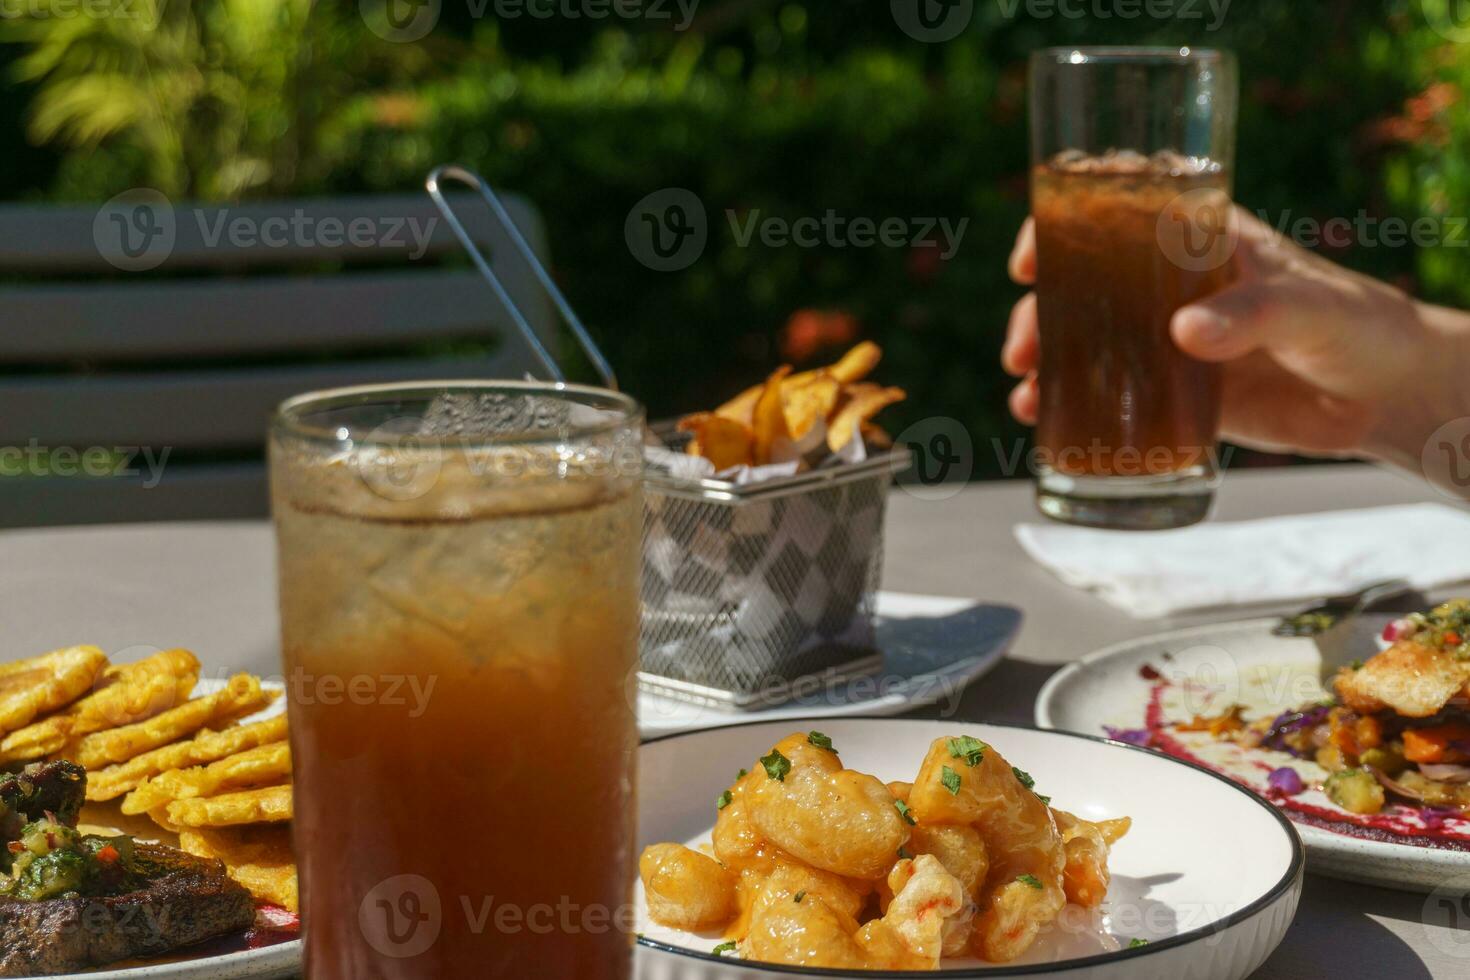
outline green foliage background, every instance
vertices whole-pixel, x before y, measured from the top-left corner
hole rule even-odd
[[[7,86],[0,94],[0,180],[10,197],[97,202],[131,186],[154,186],[175,198],[227,199],[416,189],[432,164],[456,160],[535,200],[547,218],[558,278],[617,366],[626,387],[643,397],[655,417],[709,405],[775,365],[785,323],[797,309],[843,310],[889,352],[880,377],[912,392],[889,426],[931,414],[959,418],[979,440],[1020,434],[1003,408],[1008,385],[995,360],[1008,309],[1020,293],[1004,276],[1004,261],[1026,208],[1025,55],[1041,45],[1083,43],[1159,43],[1230,47],[1240,54],[1243,83],[1237,198],[1274,222],[1353,215],[1457,218],[1470,206],[1469,26],[1455,25],[1456,0],[1234,0],[1217,30],[1208,3],[1178,0],[1174,19],[1121,17],[1129,2],[1055,4],[978,0],[967,32],[947,44],[921,44],[897,29],[886,0],[704,0],[689,31],[650,21],[478,16],[466,0],[444,0],[439,27],[417,44],[389,43],[368,30],[355,2],[281,0],[116,0],[146,12],[137,19],[32,17],[0,21]],[[737,247],[722,215],[754,209],[776,216],[946,217],[971,222],[957,253],[946,263],[923,250]],[[637,200],[666,186],[698,193],[711,217],[711,243],[701,259],[683,272],[653,273],[634,260],[623,238],[624,219]],[[1463,241],[1425,249],[1356,245],[1331,256],[1439,301],[1470,305],[1470,252]],[[981,474],[997,467],[981,453]]]

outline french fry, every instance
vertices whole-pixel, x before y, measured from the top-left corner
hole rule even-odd
[[[178,707],[138,723],[87,735],[70,743],[62,754],[89,769],[99,768],[124,761],[191,735],[207,726],[223,724],[267,705],[270,697],[262,690],[259,678],[243,673],[231,677],[224,688],[210,695],[189,701]]]
[[[96,690],[61,711],[8,734],[0,742],[0,762],[33,761],[60,751],[72,739],[107,729],[141,721],[174,707],[187,700],[197,681],[199,670],[198,659],[187,650],[176,649],[161,652],[135,663],[107,667],[96,682]]]
[[[764,390],[764,385],[756,385],[743,391],[732,399],[721,405],[715,410],[714,414],[722,418],[741,423],[748,426],[752,424],[756,404]]]
[[[168,771],[152,777],[123,799],[121,811],[129,815],[148,813],[156,807],[176,800],[217,795],[221,793],[250,787],[268,785],[289,780],[292,772],[289,745],[283,741],[260,746],[201,767]]]
[[[167,771],[211,763],[261,745],[280,742],[288,738],[287,718],[283,715],[254,723],[218,731],[203,731],[190,740],[168,745],[90,774],[87,789],[87,800],[97,802],[114,799],[138,787],[144,780]]]
[[[769,377],[755,408],[753,421],[754,435],[753,456],[756,466],[771,463],[773,448],[783,440],[790,441],[790,434],[787,427],[781,383],[791,370],[790,366],[782,366]]]
[[[169,823],[182,828],[216,827],[290,821],[293,815],[292,786],[287,784],[225,794],[217,796],[179,800],[167,804],[166,812]]]
[[[864,441],[876,449],[883,450],[890,449],[894,444],[893,439],[884,428],[874,423],[865,421],[860,426],[860,433]]]
[[[863,341],[847,352],[838,362],[828,369],[831,375],[844,385],[850,385],[863,379],[875,369],[882,357],[882,350],[878,345],[870,341]]]
[[[193,828],[179,832],[180,848],[189,853],[201,857],[217,859],[224,863],[230,876],[246,888],[257,900],[279,906],[293,912],[299,912],[297,870],[291,847],[289,828],[280,823],[217,829]]]
[[[841,396],[841,385],[834,377],[822,371],[807,383],[793,388],[783,387],[784,409],[787,428],[791,438],[799,442],[810,433],[818,421],[828,419]]]
[[[105,654],[95,646],[85,645],[61,649],[0,667],[0,732],[9,733],[25,727],[38,717],[65,706],[85,694],[108,664]]]
[[[748,464],[752,461],[754,434],[746,424],[711,413],[701,413],[683,418],[678,425],[680,430],[694,433],[694,438],[688,448],[691,455],[700,455],[712,462],[717,472],[739,465]]]
[[[860,425],[888,406],[907,398],[904,389],[894,387],[882,388],[876,385],[852,385],[847,390],[847,399],[838,410],[828,430],[828,446],[831,451],[837,452],[858,436]]]

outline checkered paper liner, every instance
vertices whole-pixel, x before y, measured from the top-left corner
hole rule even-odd
[[[818,678],[834,680],[876,665],[873,616],[881,572],[886,496],[894,474],[908,466],[908,451],[896,448],[857,463],[816,469],[803,474],[741,486],[714,480],[684,481],[653,471],[645,481],[644,559],[642,581],[641,685],[667,697],[748,708],[789,697],[793,686]]]

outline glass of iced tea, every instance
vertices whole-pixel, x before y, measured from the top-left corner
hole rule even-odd
[[[273,422],[270,443],[271,489],[278,544],[279,592],[295,779],[294,837],[299,864],[308,976],[318,980],[496,977],[626,980],[631,970],[636,727],[631,696],[638,641],[642,411],[634,401],[612,392],[566,385],[458,382],[405,387],[374,386],[305,395],[284,403]]]
[[[1041,338],[1039,416],[1034,457],[1040,510],[1067,523],[1122,529],[1164,529],[1196,523],[1207,515],[1218,480],[1217,444],[1221,399],[1220,367],[1185,356],[1170,339],[1170,321],[1177,309],[1229,283],[1238,230],[1230,212],[1238,81],[1234,57],[1227,52],[1193,49],[1125,48],[1065,48],[1042,50],[1032,56],[1030,83],[1032,146],[1031,207],[1037,230],[1037,296]]]

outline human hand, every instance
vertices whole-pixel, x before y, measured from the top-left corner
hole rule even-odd
[[[1183,352],[1198,359],[1224,364],[1222,437],[1252,448],[1333,456],[1363,454],[1417,468],[1425,438],[1444,421],[1470,413],[1458,381],[1470,356],[1470,319],[1461,313],[1418,304],[1398,289],[1341,267],[1296,245],[1239,207],[1232,213],[1239,233],[1235,255],[1236,279],[1229,287],[1177,310],[1171,322],[1171,337]],[[1040,335],[1035,292],[1018,302],[1012,312],[1001,359],[1006,371],[1023,379],[1009,396],[1012,413],[1031,425],[1037,418]],[[1033,220],[1026,220],[1009,262],[1011,277],[1023,285],[1034,285],[1037,263]]]

